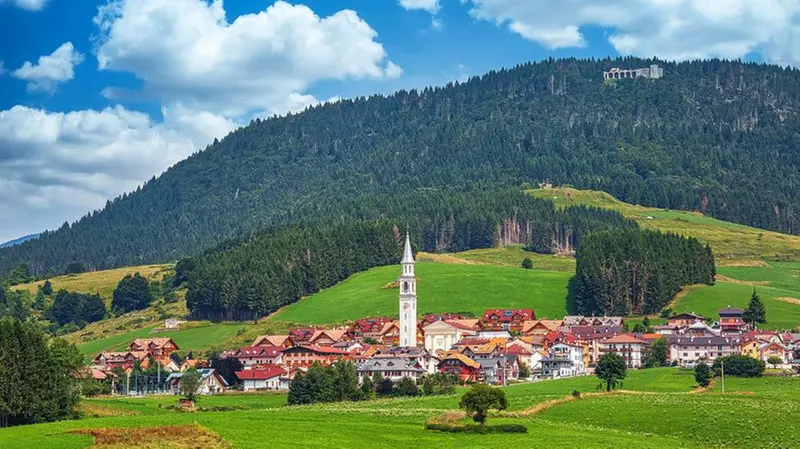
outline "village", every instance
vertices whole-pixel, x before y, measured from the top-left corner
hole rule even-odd
[[[800,347],[800,332],[760,331],[743,321],[744,310],[730,307],[720,310],[717,317],[706,317],[691,313],[680,313],[667,317],[667,324],[654,326],[637,325],[632,332],[623,316],[566,316],[559,319],[539,319],[533,309],[489,309],[479,318],[453,313],[417,315],[417,297],[414,261],[409,240],[406,236],[399,280],[399,321],[386,316],[359,319],[349,325],[335,328],[309,327],[291,329],[286,335],[262,335],[247,347],[229,349],[220,356],[239,361],[235,387],[200,358],[176,359],[175,352],[181,349],[173,339],[167,337],[136,339],[122,352],[101,352],[92,359],[91,370],[95,380],[124,384],[123,394],[180,393],[180,377],[191,368],[197,369],[202,377],[199,394],[216,394],[231,389],[242,391],[288,391],[295,376],[317,363],[326,366],[347,360],[354,364],[359,381],[379,376],[399,383],[406,377],[418,382],[425,376],[440,373],[451,375],[461,383],[485,383],[495,385],[590,375],[602,355],[614,352],[621,355],[629,369],[644,369],[649,348],[657,341],[666,341],[666,360],[669,365],[690,369],[701,362],[711,364],[718,358],[738,354],[761,360],[777,368],[789,368],[800,364],[795,355]],[[148,390],[131,383],[130,374],[135,367],[146,368],[149,363],[157,363],[159,388]]]

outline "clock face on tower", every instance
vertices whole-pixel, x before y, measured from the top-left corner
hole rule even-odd
[[[409,305],[408,303],[404,303],[403,306],[403,310],[406,311],[409,309]]]

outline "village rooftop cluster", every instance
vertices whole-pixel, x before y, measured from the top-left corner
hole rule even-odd
[[[653,327],[650,333],[627,332],[624,317],[566,316],[558,320],[538,319],[533,309],[487,309],[480,319],[452,313],[428,314],[418,320],[414,262],[408,237],[401,263],[399,321],[388,317],[362,318],[347,326],[332,328],[292,328],[287,335],[260,335],[250,346],[226,351],[221,357],[239,359],[243,369],[235,373],[242,390],[288,390],[295,375],[308,369],[315,363],[327,366],[344,360],[354,362],[359,380],[378,375],[396,382],[409,378],[419,381],[423,376],[438,373],[453,374],[463,383],[482,382],[501,385],[520,380],[520,373],[530,373],[527,379],[553,379],[591,374],[601,355],[614,352],[622,356],[629,369],[642,368],[650,344],[661,338],[667,339],[668,362],[678,367],[692,367],[701,362],[712,363],[719,357],[739,354],[766,361],[780,359],[782,365],[800,364],[800,360],[793,360],[793,351],[800,346],[800,333],[753,330],[743,319],[744,310],[730,307],[720,310],[716,320],[690,313],[680,313],[668,318],[668,324]],[[219,393],[228,388],[226,381],[202,360],[186,360],[179,364],[171,356],[180,347],[170,338],[135,339],[124,352],[101,352],[93,359],[92,370],[95,379],[106,379],[116,367],[128,372],[138,363],[144,368],[153,359],[164,369],[169,390],[178,394],[180,378],[189,368],[199,368],[202,378],[201,394]]]

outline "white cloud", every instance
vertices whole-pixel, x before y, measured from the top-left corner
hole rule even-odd
[[[438,18],[432,18],[431,21],[431,28],[435,31],[442,31],[442,30],[444,26],[443,20]]]
[[[377,33],[353,11],[343,10],[322,19],[308,7],[279,1],[259,13],[239,16],[231,24],[227,21],[222,1],[186,0],[115,0],[100,9],[95,21],[100,30],[96,49],[100,69],[132,72],[145,83],[141,93],[169,105],[179,102],[195,110],[214,110],[228,117],[242,117],[254,111],[286,112],[286,105],[317,102],[305,92],[310,85],[322,79],[379,79],[399,76],[403,71],[388,59],[383,46],[376,41]],[[107,93],[113,99],[125,93],[111,88]]]
[[[74,66],[83,62],[83,55],[76,51],[70,41],[63,44],[50,55],[41,56],[36,64],[30,62],[26,62],[18,69],[11,73],[13,77],[23,80],[28,81],[27,90],[30,92],[39,91],[50,92],[54,91],[59,84],[70,80],[74,78]]]
[[[797,44],[800,33],[800,0],[576,0],[564,2],[553,2],[549,0],[461,0],[471,6],[470,14],[476,19],[485,20],[504,26],[526,38],[551,48],[580,47],[586,44],[580,28],[590,25],[612,29],[608,39],[619,53],[648,57],[656,55],[663,58],[680,60],[709,57],[740,58],[751,52],[760,51],[767,60],[787,64],[800,64],[800,48]]]
[[[163,110],[164,122],[156,125],[147,115],[118,106],[100,111],[90,110],[59,113],[19,106],[0,112],[0,242],[31,232],[56,227],[65,221],[73,221],[90,210],[101,208],[107,199],[133,189],[147,179],[200,149],[215,137],[222,137],[238,124],[209,113],[192,111],[181,106]]]
[[[37,11],[42,9],[49,0],[0,0],[0,4],[7,3],[12,3],[17,6],[21,8],[26,9],[33,11]]]
[[[441,9],[440,0],[399,0],[399,5],[408,10],[423,10],[427,11],[432,14],[435,14]]]

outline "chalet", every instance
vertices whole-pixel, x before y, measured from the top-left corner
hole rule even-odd
[[[199,369],[208,367],[208,361],[200,359],[185,359],[179,366],[179,371],[182,372],[188,371],[189,369],[194,368]]]
[[[671,316],[667,319],[669,327],[677,327],[679,328],[688,327],[697,322],[703,322],[707,319],[705,317],[692,313],[684,312]]]
[[[585,362],[586,366],[594,366],[600,358],[600,342],[605,339],[624,333],[624,328],[616,326],[601,326],[576,326],[571,328],[570,333],[576,337],[579,341],[584,342],[585,352]]]
[[[481,365],[475,361],[464,355],[456,352],[450,352],[443,358],[439,364],[439,371],[443,373],[454,375],[458,377],[460,381],[469,382],[478,381],[480,376],[481,369]]]
[[[741,340],[740,347],[740,354],[756,359],[761,359],[760,347],[762,343],[757,339],[753,337],[745,337]]]
[[[357,352],[362,350],[370,345],[365,344],[358,341],[340,341],[340,342],[329,345],[334,348],[343,350],[349,353]]]
[[[522,335],[526,336],[535,335],[545,335],[551,331],[557,331],[563,324],[563,320],[528,320],[523,323]]]
[[[563,321],[563,328],[568,331],[577,326],[607,326],[624,327],[624,318],[615,316],[589,317],[577,315],[579,316],[566,316]]]
[[[239,360],[245,370],[250,369],[259,365],[269,365],[267,364],[277,365],[281,364],[283,354],[282,352],[285,348],[274,346],[256,346],[252,347],[247,347],[236,350],[231,357]]]
[[[292,346],[292,342],[289,335],[264,335],[257,338],[252,345],[253,347],[258,346],[274,346],[287,348]]]
[[[374,317],[372,318],[368,318],[356,320],[352,327],[352,333],[355,338],[371,338],[376,340],[380,337],[380,333],[386,323],[392,322],[391,317]]]
[[[180,365],[177,364],[176,361],[170,358],[151,359],[148,355],[148,357],[141,361],[140,365],[142,369],[146,370],[149,366],[150,360],[152,360],[161,365],[162,369],[167,372],[180,372]]]
[[[523,326],[525,321],[534,320],[536,319],[533,309],[491,309],[486,310],[481,320],[481,326],[482,330],[495,331],[522,332]]]
[[[423,348],[415,347],[385,347],[377,350],[373,358],[401,358],[410,360],[412,362],[417,363],[429,374],[434,374],[437,370],[438,365],[440,361],[439,357],[427,351]]]
[[[480,380],[487,383],[504,385],[510,380],[515,380],[519,378],[519,363],[516,356],[502,356],[493,358],[477,360],[481,367],[480,374]]]
[[[427,325],[423,328],[424,340],[424,345],[425,349],[432,353],[442,350],[447,351],[465,336],[474,335],[474,330],[467,324],[463,324],[459,321],[436,321]]]
[[[308,345],[310,341],[317,331],[317,329],[311,328],[297,328],[289,330],[288,340],[292,343],[287,347],[296,346]],[[278,346],[286,346],[285,344],[283,345],[275,345]]]
[[[235,374],[240,381],[244,391],[261,390],[282,390],[289,385],[283,380],[288,372],[283,367],[273,364],[261,365],[253,369],[244,370],[235,372]]]
[[[552,379],[577,376],[576,375],[574,364],[571,360],[558,358],[553,358],[549,356],[541,359],[541,376],[544,378],[550,378]]]
[[[324,367],[350,355],[346,351],[330,347],[306,345],[307,346],[296,346],[282,350],[282,366],[306,368],[310,367],[316,362],[320,362]]]
[[[793,357],[791,349],[787,346],[780,342],[771,342],[760,345],[759,352],[761,360],[766,361],[772,357],[778,357],[784,363],[789,363]]]
[[[743,309],[729,307],[718,311],[720,319],[719,322],[720,329],[724,332],[741,332],[746,330],[747,326],[743,319]]]
[[[423,328],[428,325],[429,325],[438,321],[445,321],[464,320],[469,318],[463,315],[457,314],[443,313],[441,314],[428,314],[424,315],[423,319],[419,321],[418,326],[419,328]]]
[[[228,385],[226,381],[213,369],[208,368],[198,370],[201,376],[201,383],[197,393],[203,395],[222,393]],[[166,379],[166,384],[169,390],[173,394],[180,394],[180,380],[185,373],[179,372],[170,374]]]
[[[681,328],[676,334],[682,335],[705,336],[719,336],[721,333],[719,329],[715,329],[711,327],[703,321],[697,321],[688,326],[689,327]]]
[[[375,357],[359,365],[356,371],[360,382],[366,377],[373,378],[378,372],[385,379],[389,379],[396,383],[406,377],[414,379],[420,379],[426,372],[419,362],[407,358],[393,357]]]
[[[713,363],[716,358],[740,353],[741,349],[741,339],[721,336],[693,336],[674,336],[669,339],[670,348],[669,355],[669,360],[675,362],[682,367],[691,367],[702,361],[709,363]]]
[[[463,346],[459,349],[461,353],[474,360],[496,358],[500,356],[502,352],[502,346],[496,343],[491,342],[483,345],[475,345]]]
[[[352,334],[350,330],[344,329],[336,329],[332,330],[317,330],[312,336],[309,341],[309,344],[320,346],[330,346],[339,342],[352,340]]]
[[[398,322],[391,321],[383,324],[383,326],[379,332],[377,339],[379,341],[383,344],[393,346],[399,345],[400,339],[400,327]]]
[[[608,338],[600,342],[600,350],[601,354],[606,354],[612,352],[616,353],[623,357],[628,368],[641,368],[647,343],[629,334],[621,334],[616,336]]]
[[[533,351],[519,344],[514,344],[516,345],[507,346],[503,354],[516,357],[519,364],[524,364],[530,368],[533,368],[535,363],[533,359]]]
[[[118,367],[127,370],[133,367],[138,362],[140,363],[148,357],[148,354],[144,351],[126,351],[124,352],[101,352],[92,360],[92,365],[110,371]]]
[[[583,345],[576,343],[561,342],[555,344],[550,347],[546,358],[542,360],[542,364],[545,359],[553,360],[557,359],[568,360],[572,363],[568,366],[571,370],[568,374],[572,376],[581,375],[585,372],[585,366],[584,349]],[[561,377],[565,374],[562,370],[560,373]],[[563,368],[563,366],[559,364],[559,368]]]
[[[176,343],[170,338],[153,338],[151,339],[136,339],[130,343],[128,350],[133,352],[144,351],[149,355],[157,359],[168,358],[174,351],[179,349]]]

